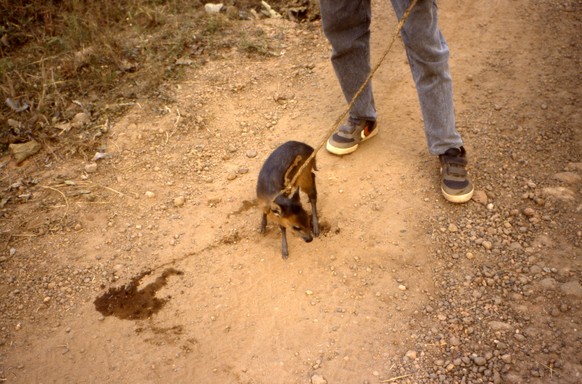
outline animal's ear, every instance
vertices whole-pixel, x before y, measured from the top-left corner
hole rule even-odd
[[[271,202],[270,207],[271,212],[276,216],[279,217],[283,216],[282,215],[282,211],[281,206],[274,202]]]

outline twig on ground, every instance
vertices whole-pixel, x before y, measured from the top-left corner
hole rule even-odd
[[[174,122],[174,127],[170,133],[169,136],[170,139],[175,133],[177,131],[179,122],[180,122],[181,116],[180,112],[178,108],[176,108],[177,117],[175,123]]]
[[[384,380],[380,381],[383,383],[393,382],[398,380],[412,376],[412,374],[407,374],[405,375],[399,376]]]
[[[553,377],[553,365],[551,362],[548,366],[542,363],[539,363],[536,359],[536,363],[540,364],[541,365],[549,371],[550,377]]]
[[[81,207],[81,204],[93,204],[104,205],[111,204],[111,201],[78,201],[74,203],[77,204],[78,207]]]
[[[31,65],[38,64],[42,62],[58,58],[63,55],[54,55],[56,56],[45,57],[41,58],[41,59],[30,63]]]
[[[52,187],[46,186],[40,186],[43,188],[52,190],[57,192],[61,194],[63,197],[65,201],[66,205],[66,209],[64,214],[61,220],[61,222],[64,220],[68,212],[69,208],[69,204],[68,199],[67,199],[65,194],[59,190]]]
[[[54,151],[51,146],[50,147],[46,141],[47,140],[41,139],[41,142],[43,146],[52,156],[55,160],[61,160]]]
[[[177,127],[181,118],[181,115],[179,110],[177,107],[176,112],[177,110],[177,116],[174,126]]]
[[[99,186],[103,188],[111,191],[125,197],[126,195],[123,193],[112,188],[106,186],[98,185]]]

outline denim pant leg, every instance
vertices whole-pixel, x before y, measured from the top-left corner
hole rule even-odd
[[[332,53],[331,60],[338,79],[346,100],[350,102],[355,94],[366,79],[371,69],[370,60],[370,35],[371,5],[370,0],[320,0],[320,9],[323,31],[332,46]],[[361,119],[376,120],[376,114],[371,83],[369,83],[360,95],[350,110],[350,119]]]
[[[417,91],[422,114],[424,121],[424,126],[429,152],[435,155],[444,153],[448,148],[463,146],[460,134],[456,131],[451,77],[448,63],[449,51],[447,44],[438,27],[437,8],[436,0],[419,0],[411,13],[404,26],[401,35],[406,48],[408,59]],[[391,0],[397,16],[399,20],[409,5],[410,0]]]

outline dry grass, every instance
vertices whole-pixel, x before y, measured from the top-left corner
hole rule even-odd
[[[235,48],[247,55],[267,56],[272,53],[268,38],[262,35],[260,29],[238,28],[239,23],[222,14],[209,15],[204,12],[204,2],[200,0],[31,0],[27,2],[0,0],[0,156],[11,143],[25,142],[35,138],[51,156],[60,158],[75,155],[92,156],[109,124],[129,106],[143,99],[171,102],[173,98],[164,90],[163,82],[181,77],[185,63],[196,66],[221,57],[222,52]],[[260,0],[233,0],[241,10],[260,10]],[[90,115],[90,122],[81,126],[67,126],[80,111]],[[284,0],[272,0],[271,5],[277,7],[289,4]],[[315,0],[293,0],[300,3],[309,3]]]
[[[80,148],[98,145],[99,130],[94,127],[104,126],[109,119],[120,113],[137,98],[161,94],[157,89],[166,79],[180,77],[183,67],[175,65],[177,59],[186,57],[195,65],[206,60],[206,52],[213,52],[225,44],[215,42],[231,34],[228,22],[221,14],[211,18],[204,13],[202,3],[190,0],[104,0],[99,2],[71,0],[33,0],[26,3],[0,0],[0,123],[4,127],[0,131],[0,154],[10,143],[27,141],[33,138],[48,145],[66,144],[66,153],[79,153]],[[56,125],[69,122],[79,110],[91,114],[91,124],[66,131],[55,129]],[[17,111],[20,106],[29,107],[22,111]]]

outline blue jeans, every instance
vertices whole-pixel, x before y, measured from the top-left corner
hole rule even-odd
[[[449,52],[447,44],[438,27],[436,0],[419,0],[407,20],[401,33],[419,99],[429,152],[434,155],[442,154],[449,148],[459,148],[463,144],[460,134],[456,131],[451,78],[448,62]],[[370,0],[320,0],[320,8],[324,33],[332,46],[332,63],[346,100],[350,101],[367,77],[371,69],[370,58],[370,32],[371,10]],[[350,111],[350,119],[355,120],[367,119],[375,120],[377,116],[371,84],[368,84]],[[410,0],[391,0],[396,15],[400,19],[408,6]]]

